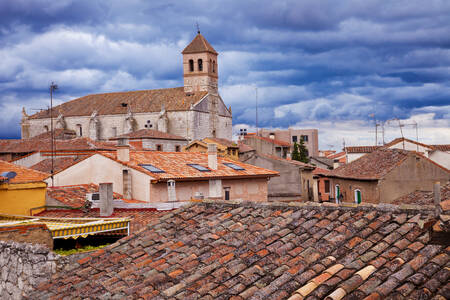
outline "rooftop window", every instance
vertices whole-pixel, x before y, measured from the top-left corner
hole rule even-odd
[[[237,165],[233,163],[222,163],[226,166],[231,168],[235,170],[246,170],[240,166]]]
[[[153,173],[165,173],[165,171],[158,168],[150,164],[140,164],[138,165],[149,171]]]
[[[198,171],[205,172],[210,172],[211,170],[201,165],[197,164],[187,164],[187,165],[192,167],[198,170]]]

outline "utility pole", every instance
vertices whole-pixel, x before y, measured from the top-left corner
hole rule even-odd
[[[50,86],[50,108],[51,128],[51,170],[52,188],[54,185],[54,160],[55,142],[54,138],[53,121],[53,103],[52,105],[53,99],[53,92],[58,89],[58,87],[53,81]]]

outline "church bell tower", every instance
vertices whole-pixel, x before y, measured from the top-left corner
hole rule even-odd
[[[191,93],[199,91],[206,91],[213,95],[218,95],[218,61],[217,63],[218,54],[205,38],[201,34],[199,30],[198,33],[189,45],[182,51],[183,59],[184,89],[186,93]]]

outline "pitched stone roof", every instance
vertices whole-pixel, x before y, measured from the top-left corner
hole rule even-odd
[[[53,108],[55,118],[61,113],[64,117],[79,116],[90,116],[95,110],[100,115],[128,114],[128,105],[133,113],[157,112],[161,111],[163,104],[167,111],[178,111],[189,110],[191,106],[206,96],[207,92],[197,92],[193,93],[188,96],[184,91],[184,87],[173,88],[149,90],[95,94],[89,95],[66,102]],[[50,118],[50,110],[45,110],[30,116],[30,119]]]
[[[17,174],[14,178],[9,180],[9,183],[24,183],[41,182],[50,176],[50,174],[30,169],[7,162],[0,159],[0,175],[4,172],[9,172],[11,171]]]
[[[399,149],[389,149],[381,148],[381,149],[365,155],[352,162],[341,166],[331,171],[328,176],[334,177],[365,180],[376,180],[381,178],[391,171],[394,168],[402,163],[409,155],[413,155],[415,153]]]
[[[434,195],[433,191],[422,191],[418,190],[411,193],[398,198],[391,203],[398,205],[404,204],[425,205],[434,205]],[[441,203],[442,202],[450,200],[450,181],[441,185],[440,194]]]
[[[116,152],[102,152],[101,154],[105,156],[149,175],[157,180],[165,181],[169,179],[184,180],[201,180],[217,178],[231,179],[261,177],[266,177],[277,176],[278,172],[247,164],[218,156],[217,160],[218,169],[204,172],[200,171],[188,164],[198,164],[209,169],[208,166],[208,153],[174,152],[142,151],[130,151],[130,162],[117,161]],[[141,166],[143,164],[150,164],[165,172],[162,173],[153,173]],[[236,170],[223,164],[225,163],[232,163],[245,169],[243,170]]]
[[[190,44],[186,46],[184,50],[183,49],[182,54],[191,54],[196,53],[209,52],[217,55],[218,54],[215,50],[203,36],[199,32],[195,38],[194,38]]]
[[[357,299],[448,299],[450,295],[449,278],[450,248],[430,243],[429,229],[423,225],[435,220],[424,210],[403,210],[396,208],[388,209],[364,205],[355,208],[306,204],[262,204],[213,203],[203,202],[174,211],[149,224],[141,231],[93,253],[55,274],[50,281],[41,284],[29,295],[31,299],[76,297],[83,298],[207,299]]]
[[[116,140],[121,138],[136,139],[150,138],[157,139],[179,140],[183,140],[186,141],[186,138],[172,134],[151,129],[142,129],[133,132],[121,135],[117,137],[111,138],[111,140]]]

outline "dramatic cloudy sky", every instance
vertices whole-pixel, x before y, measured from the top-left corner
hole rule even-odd
[[[49,105],[48,85],[54,80],[60,88],[56,95],[57,103],[92,93],[182,86],[181,51],[195,35],[195,22],[199,23],[202,33],[220,54],[219,59],[220,92],[226,104],[232,106],[234,131],[246,125],[251,129],[255,127],[255,88],[258,88],[259,127],[278,127],[319,128],[320,148],[341,148],[344,139],[347,145],[375,143],[374,118],[381,121],[397,118],[404,124],[403,131],[406,137],[415,138],[415,131],[410,124],[418,123],[419,141],[430,143],[450,143],[450,0],[351,1],[289,0],[186,1],[156,0],[99,1],[91,0],[0,0],[0,138],[20,137],[19,124],[23,105],[29,114]],[[400,136],[398,121],[385,123],[386,140]]]

